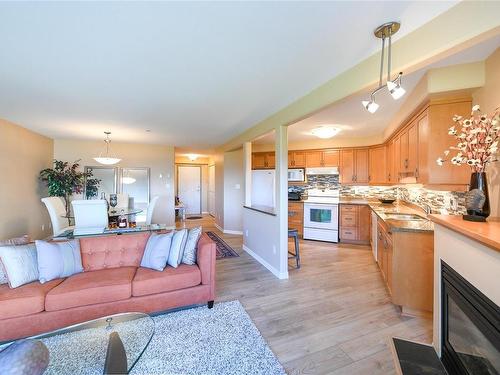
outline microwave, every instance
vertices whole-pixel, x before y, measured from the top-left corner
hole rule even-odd
[[[305,169],[303,168],[298,168],[294,169],[288,169],[288,181],[291,182],[304,182],[305,180]]]

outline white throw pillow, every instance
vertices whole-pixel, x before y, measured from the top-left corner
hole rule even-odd
[[[172,240],[174,232],[173,231],[165,234],[160,234],[152,233],[149,238],[147,243],[145,249],[140,266],[152,269],[159,271],[163,271],[166,266],[169,255]]]
[[[77,238],[69,241],[65,241],[49,242],[41,240],[37,240],[35,241],[37,252],[37,259],[39,276],[39,280],[42,284],[54,279],[68,277],[75,274],[83,272],[79,241]]]
[[[0,241],[0,246],[8,246],[21,245],[25,245],[29,243],[31,241],[28,235],[23,236]],[[8,282],[7,276],[4,270],[4,268],[0,258],[0,284],[7,284]]]
[[[197,246],[198,241],[201,236],[202,231],[202,227],[201,226],[190,229],[188,235],[182,258],[182,263],[190,265],[196,264]]]
[[[188,233],[188,229],[181,229],[183,230],[176,231],[173,236],[169,255],[167,264],[175,268],[177,268],[182,261],[183,253],[187,239]]]
[[[38,280],[39,276],[37,260],[37,253],[35,244],[15,246],[0,246],[0,258],[11,288],[15,288],[28,283]]]

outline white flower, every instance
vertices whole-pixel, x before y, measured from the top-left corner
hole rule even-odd
[[[466,164],[470,166],[474,166],[475,165],[475,161],[474,159],[471,159],[467,160]]]
[[[463,125],[467,127],[469,126],[473,123],[472,122],[470,119],[466,119],[463,124],[465,124]]]
[[[492,143],[493,140],[491,136],[487,136],[485,139],[485,143]]]
[[[444,155],[447,156],[448,156],[450,152],[451,151],[447,150],[445,152],[444,150]]]
[[[472,112],[475,112],[480,110],[480,106],[476,104],[476,106],[475,104],[472,108]]]
[[[438,158],[436,161],[437,165],[442,166],[443,166],[444,160],[442,158]]]
[[[453,121],[456,122],[461,120],[462,118],[462,116],[456,115],[453,116]]]
[[[457,131],[454,126],[453,126],[449,128],[448,134],[451,135],[456,135],[457,133]]]

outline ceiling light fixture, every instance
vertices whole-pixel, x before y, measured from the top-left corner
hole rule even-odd
[[[340,129],[329,126],[322,126],[311,130],[311,134],[320,138],[325,139],[331,138],[335,136],[340,130]]]
[[[383,88],[387,88],[392,97],[396,100],[402,97],[406,92],[401,85],[402,72],[399,73],[395,79],[391,80],[390,73],[391,75],[391,62],[392,36],[400,29],[400,23],[396,22],[388,22],[376,28],[374,34],[376,37],[382,39],[382,44],[380,68],[379,81],[379,85],[372,93],[369,101],[366,100],[362,101],[362,105],[371,113],[374,113],[378,110],[379,106],[375,101],[375,94]],[[387,79],[385,84],[382,84],[383,71],[384,65],[385,43],[386,38],[388,41],[388,55],[387,59],[388,63],[387,74]]]
[[[105,144],[105,153],[103,157],[103,152],[100,153],[99,156],[94,158],[95,161],[101,164],[107,165],[111,165],[116,164],[122,160],[120,158],[116,158],[110,151],[110,145],[111,141],[109,137],[109,135],[112,133],[108,131],[103,132],[106,136],[104,140]]]
[[[199,155],[194,154],[191,154],[187,155],[190,161],[194,161],[197,160],[198,156]]]

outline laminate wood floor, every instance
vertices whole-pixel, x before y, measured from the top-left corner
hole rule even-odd
[[[391,352],[387,344],[391,337],[395,336],[430,343],[432,339],[432,319],[401,316],[399,309],[392,303],[370,249],[366,246],[334,244],[312,241],[300,241],[302,265],[300,270],[294,269],[295,261],[290,259],[289,280],[280,280],[242,250],[242,236],[222,234],[215,226],[212,217],[206,216],[199,220],[188,220],[183,223],[179,222],[177,227],[189,227],[202,225],[204,230],[214,231],[240,254],[240,258],[228,258],[217,261],[216,302],[238,299],[242,304],[286,370],[288,374],[395,374]]]

